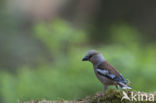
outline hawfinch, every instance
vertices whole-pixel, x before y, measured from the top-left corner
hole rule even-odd
[[[118,90],[118,85],[123,89],[131,89],[131,87],[127,86],[127,82],[119,72],[110,64],[106,61],[102,54],[95,50],[90,50],[82,60],[85,61],[89,61],[93,64],[95,75],[96,73],[97,78],[101,81],[104,86],[104,90],[106,90],[108,85],[115,85]]]

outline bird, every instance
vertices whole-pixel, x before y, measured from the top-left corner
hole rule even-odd
[[[108,86],[113,85],[116,87],[117,90],[119,85],[122,89],[132,89],[131,87],[127,85],[127,81],[123,78],[122,74],[115,69],[111,64],[107,62],[103,55],[99,52],[95,50],[89,50],[87,54],[86,54],[82,60],[83,61],[88,61],[92,63],[93,65],[94,71],[96,75],[96,76],[101,82],[104,86],[104,91],[106,90]]]

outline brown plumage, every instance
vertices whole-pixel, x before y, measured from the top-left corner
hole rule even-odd
[[[110,64],[106,61],[103,61],[99,66],[98,64],[98,68],[101,68],[103,70],[107,70],[111,73],[117,75],[115,76],[120,76],[120,73]]]
[[[107,86],[110,85],[115,85],[116,87],[117,88],[118,88],[118,84],[122,89],[131,89],[131,87],[127,86],[127,82],[126,81],[120,73],[110,64],[106,61],[102,54],[95,50],[90,50],[83,59],[83,61],[89,61],[93,64],[95,75],[96,73],[97,78],[101,81],[104,86],[104,90],[106,90]]]

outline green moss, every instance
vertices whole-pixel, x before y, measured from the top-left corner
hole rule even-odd
[[[104,93],[105,92],[98,93],[94,96],[92,98],[91,103],[151,103],[151,102],[146,101],[142,102],[144,101],[132,101],[124,100],[121,102],[121,98],[123,97],[122,90],[116,90],[110,89],[112,90],[109,90]],[[127,96],[130,96],[130,92],[132,92],[128,90],[124,91],[129,95]],[[156,99],[156,94],[155,97]]]
[[[76,101],[68,101],[64,100],[58,101],[45,101],[47,100],[40,101],[26,102],[29,103],[51,103],[49,102],[55,103],[154,103],[156,102],[144,101],[145,102],[139,101],[132,101],[124,100],[121,102],[121,98],[123,97],[123,90],[114,90],[112,89],[105,92],[101,92],[94,95],[96,96],[90,97],[88,96],[84,99]],[[130,90],[128,90],[124,91],[126,92],[129,97],[131,93],[131,92]],[[155,98],[156,98],[156,94],[154,93],[155,94]],[[18,102],[21,103],[25,103],[23,102]]]

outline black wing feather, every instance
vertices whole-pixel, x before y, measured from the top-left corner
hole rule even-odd
[[[122,82],[122,83],[127,84],[127,81],[124,79],[122,75],[119,76],[117,76],[109,72],[107,73],[100,72],[101,71],[101,69],[97,68],[97,73],[102,76],[104,76],[112,80],[117,81],[117,82]],[[99,69],[99,70],[98,69]],[[100,70],[100,71],[99,71]]]

